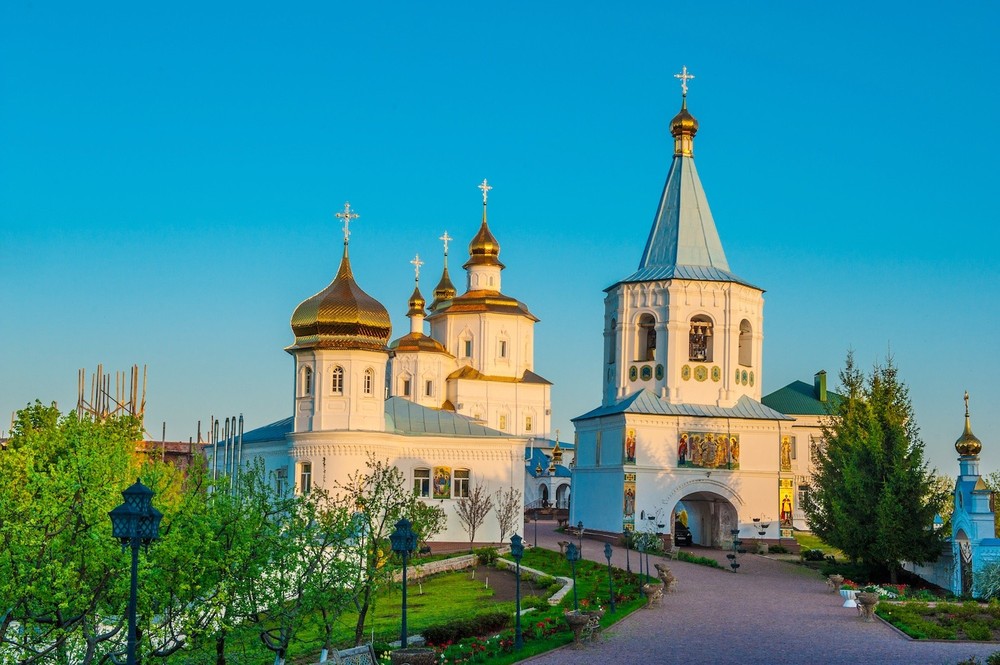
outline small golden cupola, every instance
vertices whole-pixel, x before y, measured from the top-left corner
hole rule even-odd
[[[686,66],[684,66],[681,73],[673,76],[681,80],[682,94],[682,107],[679,113],[671,120],[670,131],[675,140],[675,155],[693,157],[693,139],[699,128],[698,121],[691,115],[686,106],[687,81],[695,77],[688,73]]]
[[[442,302],[452,300],[457,294],[457,290],[450,278],[447,262],[448,256],[448,244],[452,239],[445,230],[444,235],[439,238],[444,244],[444,265],[442,275],[437,285],[434,289],[433,294],[434,298],[430,306],[431,311],[435,311]]]
[[[418,317],[422,320],[425,315],[425,308],[426,302],[419,290],[419,274],[420,268],[424,263],[417,254],[411,262],[415,269],[415,288],[408,301],[409,309],[406,317]]]
[[[963,434],[957,440],[955,444],[956,451],[963,457],[973,457],[978,456],[982,448],[982,442],[972,433],[969,412],[969,394],[965,391],[965,426]]]
[[[487,219],[487,205],[488,193],[492,188],[485,179],[478,187],[483,191],[483,212],[481,225],[479,230],[469,245],[470,258],[462,267],[466,269],[475,266],[497,266],[502,270],[505,266],[499,261],[500,245],[489,229]]]
[[[324,349],[348,349],[384,351],[391,335],[391,322],[388,312],[384,306],[361,289],[354,279],[348,254],[349,222],[359,216],[352,212],[348,201],[343,212],[336,215],[344,221],[344,249],[339,269],[335,278],[326,288],[297,306],[291,318],[291,327],[295,337],[295,343],[286,349],[290,352],[301,349],[315,348]]]

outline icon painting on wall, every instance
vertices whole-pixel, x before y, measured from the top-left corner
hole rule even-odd
[[[677,451],[678,457],[678,467],[738,469],[740,452],[739,441],[739,434],[716,432],[680,432]]]
[[[636,464],[636,433],[634,428],[629,428],[625,430],[624,449],[624,463],[629,464]]]
[[[433,493],[432,495],[434,499],[451,499],[451,471],[450,467],[434,467],[433,472]]]

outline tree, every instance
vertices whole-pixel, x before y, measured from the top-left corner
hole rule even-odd
[[[411,528],[417,535],[418,546],[426,545],[427,541],[443,531],[447,523],[447,516],[444,510],[438,506],[422,501],[414,495],[407,511],[412,524]]]
[[[376,592],[391,582],[393,571],[386,565],[391,554],[389,539],[397,521],[405,516],[413,501],[412,492],[406,487],[405,478],[398,468],[369,454],[365,469],[348,476],[347,481],[335,483],[335,503],[352,514],[352,549],[357,555],[354,579],[352,583],[353,599],[358,615],[355,631],[355,645],[363,642],[365,622]]]
[[[509,534],[513,536],[519,519],[523,519],[522,493],[519,489],[511,487],[505,490],[501,489],[494,494],[495,511],[500,533],[500,541],[504,542]]]
[[[902,561],[921,563],[935,560],[941,550],[941,535],[933,529],[934,517],[943,500],[941,489],[934,486],[932,471],[928,470],[923,457],[924,446],[920,439],[908,393],[891,358],[883,365],[877,363],[867,377],[854,363],[853,354],[849,353],[840,376],[844,395],[823,427],[827,446],[816,455],[816,468],[804,508],[811,528],[824,541],[840,549],[853,561],[862,563],[872,575],[885,574],[895,583]]]
[[[456,503],[456,509],[459,519],[469,536],[470,540],[470,550],[474,542],[476,531],[481,527],[493,507],[492,499],[483,486],[477,483],[467,496],[459,499]]]

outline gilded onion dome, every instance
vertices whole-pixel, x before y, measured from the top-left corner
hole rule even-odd
[[[345,241],[343,257],[337,274],[332,283],[323,290],[300,304],[295,310],[291,319],[292,330],[295,335],[295,342],[288,350],[311,348],[384,351],[391,335],[391,324],[389,314],[384,306],[361,289],[354,280]]]
[[[693,157],[693,139],[697,132],[699,127],[698,122],[688,111],[686,105],[686,95],[682,102],[682,107],[679,113],[671,120],[670,127],[670,131],[675,140],[675,155],[689,157]]]
[[[457,294],[457,290],[450,278],[447,266],[445,265],[441,278],[433,292],[434,299],[430,306],[430,310],[435,310],[442,301],[452,300]]]
[[[408,302],[409,308],[407,315],[408,317],[417,316],[424,316],[425,312],[424,310],[426,302],[419,290],[419,286],[415,286],[413,293],[412,293]]]
[[[499,266],[502,270],[505,266],[499,261],[500,245],[488,227],[485,204],[480,229],[469,245],[470,258],[462,267],[466,269],[478,265],[490,265]]]
[[[977,456],[980,452],[982,448],[982,442],[972,433],[968,405],[969,396],[966,391],[965,396],[966,409],[965,418],[965,426],[963,434],[959,437],[955,444],[956,451],[963,457]]]

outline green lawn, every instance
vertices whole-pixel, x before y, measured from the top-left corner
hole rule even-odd
[[[827,544],[811,533],[795,531],[793,534],[795,539],[802,549],[818,549],[823,550],[826,554],[835,556],[839,560],[845,559],[843,553],[838,549]]]

